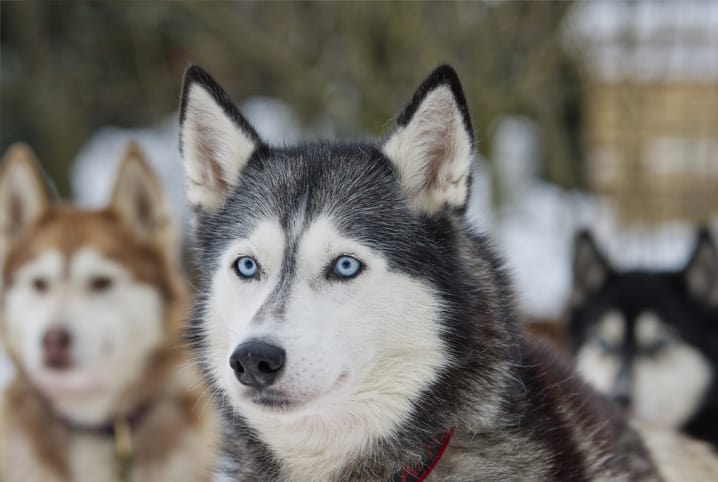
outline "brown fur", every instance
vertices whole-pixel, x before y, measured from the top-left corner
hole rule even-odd
[[[1,436],[3,443],[11,443],[10,437],[13,432],[20,431],[28,438],[36,453],[38,461],[49,469],[64,478],[69,478],[69,469],[66,462],[66,453],[63,441],[67,435],[63,425],[58,424],[45,405],[30,386],[24,382],[24,378],[17,377],[8,388],[4,396],[3,413],[0,417],[2,431]]]

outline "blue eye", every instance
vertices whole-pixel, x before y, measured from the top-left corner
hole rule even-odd
[[[336,276],[342,279],[350,279],[356,277],[363,267],[362,263],[354,257],[344,255],[337,258],[334,263],[333,271]]]
[[[598,347],[602,352],[607,353],[611,353],[616,348],[612,342],[606,338],[601,336],[600,336],[596,339],[596,343]]]
[[[671,346],[672,342],[671,338],[667,336],[662,336],[649,346],[643,350],[650,355],[654,355],[658,354],[662,352]]]
[[[240,256],[235,262],[233,266],[236,274],[240,277],[246,279],[257,278],[259,270],[257,262],[252,258],[248,256]]]

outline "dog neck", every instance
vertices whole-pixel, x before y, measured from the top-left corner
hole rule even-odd
[[[420,463],[416,465],[409,465],[405,466],[392,477],[391,482],[421,482],[427,479],[440,460],[451,440],[454,431],[454,427],[448,431],[433,437],[430,443],[426,448],[426,455]]]
[[[66,428],[74,432],[83,433],[93,435],[112,437],[117,437],[118,432],[127,429],[131,432],[136,431],[137,427],[141,424],[147,413],[151,410],[152,403],[146,402],[139,405],[129,412],[124,414],[119,414],[99,424],[86,424],[77,422],[57,414],[55,416]]]

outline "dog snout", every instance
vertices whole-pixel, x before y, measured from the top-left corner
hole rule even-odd
[[[70,351],[72,343],[72,335],[66,328],[60,327],[55,327],[48,330],[43,337],[42,341],[44,357],[44,363],[48,368],[55,369],[64,369],[69,367],[71,363]]]
[[[618,406],[623,410],[627,410],[631,408],[632,400],[631,393],[632,395],[632,388],[633,382],[630,363],[624,362],[620,369],[616,379],[613,394],[613,399]]]
[[[275,382],[284,366],[286,354],[285,350],[280,347],[261,341],[250,341],[238,345],[230,357],[230,365],[233,370],[239,382],[244,385],[255,388],[262,388],[270,386]]]
[[[619,394],[614,394],[613,398],[615,402],[620,408],[624,410],[628,410],[631,406],[631,398],[629,394],[623,393],[617,393]]]

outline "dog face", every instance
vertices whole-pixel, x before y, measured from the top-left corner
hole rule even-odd
[[[611,396],[621,405],[635,415],[652,423],[677,428],[686,424],[701,407],[714,379],[714,369],[716,361],[714,316],[710,316],[713,292],[717,277],[715,249],[707,233],[701,234],[696,249],[687,266],[679,272],[615,272],[599,252],[590,236],[583,232],[577,239],[574,266],[575,288],[570,329],[579,371],[597,389]]]
[[[291,148],[271,148],[262,142],[216,83],[204,72],[193,66],[186,75],[182,109],[182,147],[190,199],[196,210],[196,235],[204,281],[196,318],[199,350],[214,379],[236,407],[256,425],[270,420],[353,414],[354,419],[393,424],[410,412],[412,402],[451,362],[440,321],[451,308],[437,282],[455,277],[461,262],[452,250],[452,230],[446,212],[462,213],[465,208],[473,146],[464,98],[453,70],[440,68],[424,83],[398,121],[397,128],[381,143],[309,144]],[[386,427],[370,427],[371,432],[386,431]]]
[[[9,247],[3,254],[3,272],[2,327],[9,351],[19,368],[61,414],[79,423],[100,423],[105,421],[112,406],[131,382],[138,380],[153,351],[166,339],[169,327],[165,326],[165,305],[172,293],[167,274],[168,260],[161,251],[169,248],[171,228],[159,185],[136,148],[130,148],[120,170],[110,206],[102,211],[86,211],[53,203],[38,166],[28,148],[14,145],[6,154],[0,179],[2,198],[1,218],[3,245]]]
[[[300,235],[289,240],[279,221],[265,220],[252,227],[247,237],[238,239],[224,248],[214,276],[211,305],[216,316],[208,326],[211,345],[217,347],[216,360],[229,392],[239,404],[244,402],[271,407],[304,407],[311,412],[335,400],[362,396],[362,392],[382,392],[382,383],[401,380],[393,390],[415,390],[418,380],[411,380],[411,372],[432,373],[441,362],[439,327],[433,322],[441,303],[424,282],[392,271],[387,257],[378,247],[363,243],[340,229],[336,220],[324,215],[306,223]],[[251,364],[252,342],[265,343],[280,350],[278,362],[267,353],[267,371],[262,368],[263,360],[258,359],[259,370],[256,374],[244,362]],[[240,351],[248,345],[247,361]],[[275,376],[271,363],[280,365]],[[287,266],[290,258],[294,267]]]

